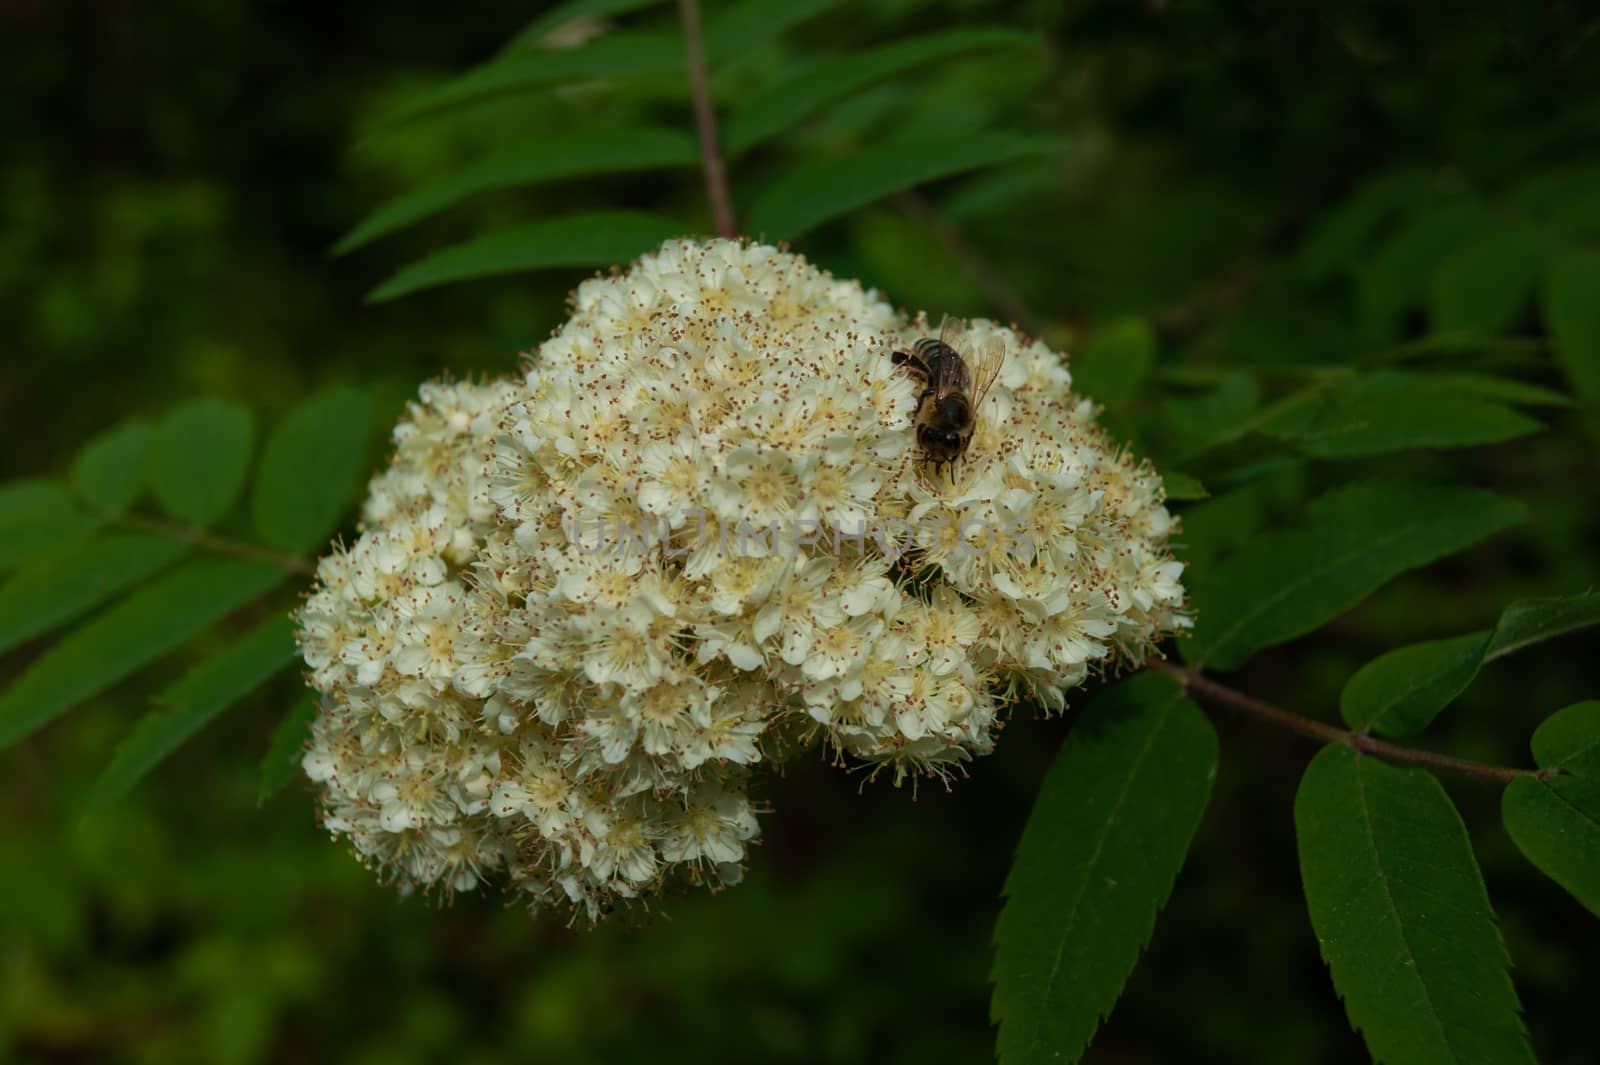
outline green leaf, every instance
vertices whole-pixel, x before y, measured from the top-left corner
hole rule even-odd
[[[1260,388],[1254,376],[1245,371],[1230,371],[1221,376],[1214,386],[1198,394],[1170,396],[1162,405],[1164,428],[1175,437],[1171,450],[1179,460],[1190,458],[1248,434],[1252,417],[1260,406]]]
[[[1536,762],[1541,768],[1562,770],[1575,776],[1586,777],[1600,776],[1600,701],[1591,700],[1565,708],[1544,721],[1535,732],[1531,745]]]
[[[602,36],[575,48],[500,58],[477,67],[431,91],[394,116],[393,123],[408,122],[511,93],[544,88],[570,81],[644,77],[680,73],[685,69],[681,34],[675,31],[626,31]]]
[[[924,65],[980,51],[1039,45],[1038,35],[997,27],[966,27],[926,34],[848,55],[823,59],[812,63],[784,81],[757,94],[735,112],[726,127],[725,144],[730,155],[739,155],[826,105],[867,86]]]
[[[75,541],[58,550],[38,556],[0,585],[0,652],[7,651],[28,640],[74,618],[158,572],[186,552],[186,545],[170,538],[137,534],[113,534]]]
[[[29,479],[0,483],[0,571],[13,569],[39,554],[83,536],[91,528],[91,522],[77,507],[69,493],[57,483],[41,479]]]
[[[1584,251],[1571,254],[1557,261],[1546,278],[1543,293],[1543,309],[1555,354],[1578,396],[1591,403],[1600,402],[1600,252]]]
[[[0,697],[0,750],[172,650],[203,629],[265,593],[287,575],[277,566],[234,560],[198,559],[147,585],[69,634],[34,662]]]
[[[1315,757],[1301,782],[1294,808],[1300,863],[1311,923],[1353,1026],[1362,1033],[1374,1061],[1392,1065],[1494,1065],[1533,1062],[1509,974],[1509,962],[1465,828],[1439,781],[1426,771],[1395,768],[1343,745],[1330,745]]]
[[[1148,324],[1139,319],[1124,319],[1097,330],[1083,347],[1072,355],[1069,365],[1073,390],[1089,397],[1108,408],[1120,407],[1134,397],[1154,366],[1157,347],[1155,334]]]
[[[468,197],[486,191],[590,174],[609,174],[663,167],[696,166],[699,156],[695,143],[687,134],[667,129],[637,128],[633,129],[599,129],[579,132],[562,139],[524,144],[481,161],[457,173],[390,202],[372,214],[336,245],[333,253],[342,255],[375,239],[450,208]]]
[[[1357,671],[1341,693],[1341,714],[1352,729],[1375,728],[1391,736],[1410,736],[1426,728],[1439,713],[1465,691],[1484,664],[1532,644],[1600,623],[1600,592],[1571,597],[1520,601],[1509,606],[1491,630],[1403,647],[1377,657]]]
[[[685,63],[681,30],[627,30],[604,34],[575,48],[533,52],[511,50],[422,96],[392,119],[398,124],[505,95],[543,89],[568,82],[634,79],[684,73]],[[708,63],[714,67],[745,56],[756,47],[833,5],[838,0],[789,0],[779,4],[768,0],[745,0],[706,19],[704,38]],[[687,98],[687,79],[682,86]]]
[[[208,526],[224,516],[238,497],[248,469],[254,432],[254,419],[249,409],[216,398],[194,400],[173,410],[157,428],[152,445],[150,476],[156,497],[171,515],[198,526]]]
[[[1164,483],[1166,498],[1170,500],[1197,500],[1209,498],[1210,494],[1200,480],[1189,475],[1175,471],[1163,471],[1160,475]]]
[[[1290,406],[1261,426],[1265,432],[1294,442],[1304,452],[1315,457],[1338,459],[1367,457],[1413,448],[1441,448],[1473,446],[1505,441],[1541,429],[1542,424],[1509,408],[1477,398],[1432,380],[1428,375],[1382,370],[1366,376],[1307,394],[1306,401]]]
[[[1170,678],[1144,672],[1103,690],[1081,713],[1042,785],[1005,886],[1006,902],[997,926],[992,1015],[999,1025],[998,1051],[1001,1063],[1076,1062],[1119,996],[1177,876],[1207,802],[1216,769],[1217,741],[1210,723]]]
[[[1468,687],[1475,676],[1489,646],[1490,632],[1477,632],[1458,637],[1420,643],[1388,652],[1363,665],[1344,687],[1340,702],[1341,715],[1352,728],[1376,728],[1388,735],[1405,736],[1421,731]]]
[[[448,283],[548,267],[604,266],[625,263],[683,232],[683,225],[660,215],[629,211],[595,211],[544,219],[501,230],[440,250],[402,269],[367,296],[371,302],[384,302],[412,292]]]
[[[310,695],[304,695],[297,701],[273,732],[268,751],[260,766],[260,778],[258,788],[258,805],[281,791],[299,770],[302,756],[311,736],[311,726],[316,714],[316,707]]]
[[[1375,340],[1393,337],[1401,314],[1416,302],[1446,258],[1490,222],[1491,216],[1481,204],[1470,200],[1451,200],[1415,213],[1406,226],[1366,261],[1357,276],[1357,312],[1364,333]]]
[[[254,486],[253,509],[256,530],[270,546],[296,553],[322,545],[351,501],[366,470],[367,437],[372,416],[370,395],[364,390],[337,386],[312,397],[291,410],[278,425],[266,444]]]
[[[746,231],[765,240],[793,239],[822,224],[902,189],[965,172],[1043,155],[1060,150],[1060,141],[991,131],[957,140],[939,139],[882,143],[859,150],[851,156],[824,159],[792,168],[761,195],[749,213]]]
[[[1518,405],[1571,407],[1574,401],[1564,393],[1512,379],[1482,373],[1464,372],[1433,372],[1428,377],[1435,385],[1469,395]]]
[[[275,617],[257,626],[227,648],[200,663],[155,698],[159,708],[143,716],[119,746],[94,787],[88,804],[100,809],[124,795],[142,777],[218,715],[291,663],[297,657],[292,625],[287,617]]]
[[[1226,671],[1242,664],[1256,651],[1310,632],[1343,613],[1395,576],[1464,549],[1521,519],[1526,509],[1518,502],[1487,492],[1414,483],[1371,481],[1341,488],[1316,499],[1305,509],[1304,526],[1265,534],[1230,560],[1197,574],[1190,586],[1197,616],[1192,639],[1180,643],[1187,661]]]
[[[142,418],[124,422],[92,439],[77,455],[71,471],[71,482],[74,493],[94,511],[105,513],[118,513],[136,500],[145,486],[147,458],[153,433],[151,425]]]
[[[531,21],[506,45],[503,55],[536,50],[547,36],[578,20],[595,21],[663,4],[666,0],[570,0],[557,5]]]
[[[1429,310],[1435,330],[1482,335],[1495,335],[1511,327],[1529,302],[1536,283],[1554,247],[1552,239],[1531,223],[1499,219],[1459,247],[1444,261],[1430,288]]]
[[[1366,183],[1335,210],[1323,213],[1308,234],[1296,255],[1296,266],[1309,280],[1320,281],[1349,268],[1363,259],[1379,228],[1395,213],[1426,195],[1431,181],[1426,175],[1415,170],[1388,171]]]
[[[840,0],[744,0],[731,6],[719,7],[706,23],[704,39],[708,62],[714,67],[742,58],[758,46],[778,37],[794,26],[834,6]]]

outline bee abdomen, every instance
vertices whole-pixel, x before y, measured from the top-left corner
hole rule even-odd
[[[937,338],[930,338],[918,339],[913,346],[913,352],[926,363],[931,365],[935,360],[943,358],[959,358],[958,353],[949,345]]]

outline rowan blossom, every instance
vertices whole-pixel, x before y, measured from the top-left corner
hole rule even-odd
[[[426,384],[395,431],[392,464],[372,481],[358,540],[327,555],[298,618],[300,647],[321,703],[304,769],[322,788],[323,824],[403,883],[465,890],[486,879],[513,884],[534,908],[568,903],[591,916],[672,882],[736,883],[759,827],[748,787],[759,764],[816,745],[903,776],[941,774],[992,748],[996,720],[1020,700],[1055,709],[1093,670],[1136,659],[1186,621],[1160,478],[1104,436],[1060,355],[988,321],[969,324],[975,344],[999,336],[1009,353],[954,477],[930,476],[914,439],[915,383],[889,356],[930,331],[863,289],[770,246],[673,240],[625,272],[584,282],[565,326],[532,355],[523,374],[499,381]]]

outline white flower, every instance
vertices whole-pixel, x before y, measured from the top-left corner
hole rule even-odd
[[[924,475],[912,424],[917,387],[889,355],[933,331],[863,290],[772,246],[673,240],[626,272],[584,282],[568,323],[532,356],[523,374],[494,382],[427,383],[395,431],[392,463],[372,480],[358,540],[324,557],[299,616],[299,642],[321,707],[302,768],[322,789],[323,825],[403,884],[467,890],[486,880],[510,882],[533,908],[570,904],[591,916],[671,883],[733,885],[759,826],[746,793],[753,770],[767,759],[816,744],[903,776],[940,773],[991,750],[997,717],[1023,696],[1055,711],[1093,667],[1141,656],[1162,636],[1187,624],[1159,478],[1103,438],[1059,355],[987,321],[968,325],[976,344],[998,336],[1009,355],[954,479]]]

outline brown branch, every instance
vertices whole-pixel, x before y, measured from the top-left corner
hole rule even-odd
[[[1147,668],[1175,677],[1188,693],[1214,703],[1231,706],[1286,729],[1323,743],[1343,743],[1363,753],[1391,762],[1422,767],[1503,784],[1524,776],[1548,779],[1554,773],[1491,765],[1420,750],[1376,739],[1363,732],[1353,731],[1301,716],[1229,687],[1203,675],[1199,670],[1180,667],[1152,657],[1144,662]]]
[[[678,0],[685,41],[686,58],[693,96],[695,118],[708,196],[718,236],[728,239],[737,239],[738,232],[729,194],[725,166],[720,152],[716,119],[710,96],[707,69],[703,45],[698,0]]]
[[[242,560],[272,564],[290,573],[305,576],[315,576],[315,566],[302,556],[282,554],[245,542],[214,536],[200,529],[135,514],[122,514],[115,519],[120,524],[191,544],[204,551]]]

